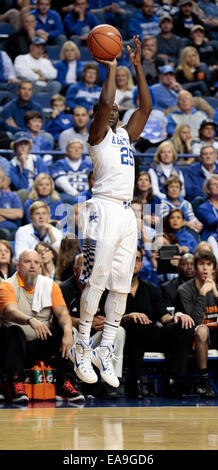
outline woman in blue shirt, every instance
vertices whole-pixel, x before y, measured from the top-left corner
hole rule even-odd
[[[194,237],[187,229],[184,225],[184,215],[181,209],[172,209],[164,220],[164,231],[168,236],[172,244],[178,244],[180,254],[183,254],[187,252],[193,253],[198,243]]]
[[[202,234],[202,240],[206,240],[212,247],[217,260],[218,260],[218,174],[212,174],[206,181],[204,185],[204,192],[207,198],[206,201],[199,205],[197,209],[197,215],[203,224],[204,228]]]
[[[69,40],[70,41],[66,41],[61,50],[60,57],[60,61],[54,64],[55,67],[58,71],[57,80],[61,83],[64,88],[65,89],[61,91],[65,91],[71,84],[75,83],[80,80],[81,74],[84,67],[84,62],[80,61],[80,52],[78,46],[74,42]]]

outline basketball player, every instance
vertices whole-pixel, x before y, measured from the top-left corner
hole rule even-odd
[[[134,51],[128,46],[129,57],[135,68],[139,93],[139,107],[132,115],[128,123],[123,127],[117,127],[119,116],[118,107],[114,101],[116,88],[115,79],[117,64],[116,57],[113,61],[95,60],[107,66],[107,73],[98,103],[94,106],[94,116],[90,128],[88,142],[89,152],[92,159],[95,181],[92,191],[92,198],[85,203],[83,249],[84,261],[80,281],[85,282],[86,286],[81,297],[79,333],[78,338],[72,353],[76,373],[81,380],[90,383],[95,383],[98,378],[93,368],[92,363],[100,369],[101,378],[112,387],[119,387],[119,381],[114,372],[112,361],[114,354],[114,339],[122,317],[125,311],[127,295],[130,290],[132,276],[134,268],[137,244],[137,228],[135,216],[131,206],[134,184],[134,159],[130,144],[138,138],[143,129],[151,111],[151,98],[141,65],[141,45],[137,35],[134,39]],[[106,320],[104,324],[101,343],[94,351],[91,347],[90,333],[93,317],[97,310],[100,299],[106,287],[109,291],[105,305]]]

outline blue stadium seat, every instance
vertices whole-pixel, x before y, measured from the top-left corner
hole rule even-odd
[[[48,58],[52,61],[56,61],[60,60],[60,56],[61,48],[60,46],[51,45],[47,45],[49,46],[46,46],[46,51],[48,55]]]
[[[81,46],[80,49],[81,56],[80,59],[82,61],[94,61],[93,57],[92,56],[87,47],[83,46]]]
[[[14,98],[15,97],[14,94],[10,93],[12,92],[0,90],[0,106],[2,106],[2,103],[1,105],[3,98],[8,97],[9,97],[10,100]]]
[[[40,93],[35,93],[33,96],[33,100],[38,102],[37,103],[44,109],[45,108],[51,108],[50,99],[51,101],[51,95],[50,93],[42,92]]]
[[[217,109],[218,107],[218,98],[206,96],[204,98],[208,103],[209,104],[215,109]]]
[[[1,22],[0,25],[0,35],[8,35],[13,32],[15,32],[15,28],[10,24],[6,22]]]

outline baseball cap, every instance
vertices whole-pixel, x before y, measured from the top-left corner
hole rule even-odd
[[[178,6],[181,6],[187,4],[193,4],[193,1],[191,0],[180,0]]]
[[[169,65],[165,65],[160,67],[159,68],[159,73],[164,74],[171,73],[175,73],[175,71],[173,67]]]
[[[36,36],[38,37],[34,37],[31,42],[32,44],[37,45],[42,45],[46,44],[46,42],[43,38]]]
[[[25,141],[29,142],[31,148],[32,146],[32,141],[27,133],[23,131],[19,131],[21,132],[17,132],[14,137],[14,141],[11,143],[11,147],[14,148],[14,145],[20,142],[24,142]]]
[[[167,20],[168,20],[173,23],[173,18],[168,14],[167,13],[163,14],[160,18],[159,23],[160,25],[162,21]]]
[[[215,129],[216,127],[216,125],[214,121],[210,119],[206,119],[208,120],[203,120],[200,125],[200,129],[202,129],[204,126],[209,125],[213,125]]]
[[[201,25],[197,25],[199,24],[195,25],[191,28],[191,32],[193,32],[199,30],[205,31],[205,28]]]

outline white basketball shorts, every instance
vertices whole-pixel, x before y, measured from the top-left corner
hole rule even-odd
[[[81,282],[86,282],[102,290],[107,289],[122,293],[129,293],[134,269],[137,245],[137,225],[135,215],[131,207],[129,202],[93,197],[84,204],[83,213],[83,267],[80,279]]]

